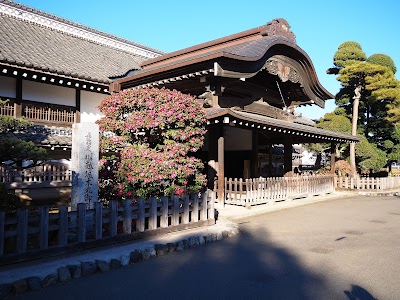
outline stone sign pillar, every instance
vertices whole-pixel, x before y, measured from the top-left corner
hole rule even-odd
[[[94,203],[98,201],[98,171],[99,149],[99,126],[94,123],[78,123],[73,124],[72,141],[72,163],[71,167],[72,175],[71,202],[72,209],[76,210],[78,203],[86,203],[88,209],[94,208]]]

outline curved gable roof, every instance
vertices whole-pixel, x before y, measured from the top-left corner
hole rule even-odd
[[[296,44],[295,36],[290,30],[289,24],[283,19],[275,19],[265,25],[236,34],[160,56],[155,58],[144,61],[141,65],[142,69],[137,71],[132,75],[118,80],[114,83],[120,84],[122,88],[128,88],[159,80],[162,73],[177,75],[180,70],[198,65],[212,67],[215,76],[235,78],[246,78],[253,77],[264,68],[267,61],[273,56],[282,63],[295,69],[300,73],[305,90],[308,96],[322,107],[324,100],[334,98],[319,82],[312,62],[307,53]]]

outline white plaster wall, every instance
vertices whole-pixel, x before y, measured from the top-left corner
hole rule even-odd
[[[27,100],[48,103],[71,106],[75,107],[75,89],[47,84],[38,82],[30,81],[23,80],[22,85],[22,99]]]
[[[97,107],[100,103],[107,95],[91,92],[85,91],[81,91],[81,122],[94,122],[102,117],[102,116],[97,108]]]
[[[225,133],[225,150],[228,151],[242,151],[251,150],[252,148],[252,131],[233,127],[229,127],[227,126],[226,125],[224,135]]]
[[[0,98],[2,98],[2,100],[6,100],[7,97],[11,98],[15,98],[16,96],[16,79],[11,77],[0,76]]]

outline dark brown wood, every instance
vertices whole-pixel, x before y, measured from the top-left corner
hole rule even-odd
[[[244,111],[251,112],[263,115],[269,117],[281,120],[290,121],[292,121],[292,115],[287,112],[275,107],[270,105],[266,102],[262,100],[260,100],[252,103],[248,105],[244,106]]]
[[[258,133],[256,130],[252,130],[252,142],[251,161],[251,177],[256,178],[254,177],[259,177],[258,157],[258,141],[259,141],[258,137]]]
[[[138,207],[137,218],[137,226],[136,230],[139,232],[144,232],[145,230],[145,203],[143,198],[139,198],[137,202]]]
[[[59,206],[59,224],[58,241],[58,245],[62,247],[67,245],[68,241],[68,208],[66,205],[63,205]]]
[[[179,210],[180,210],[179,196],[175,195],[172,198],[173,202],[173,206],[172,217],[171,224],[172,226],[176,226],[179,225]]]
[[[183,212],[182,223],[184,224],[188,224],[189,222],[190,215],[189,206],[189,200],[190,196],[188,195],[184,195],[183,204]]]
[[[76,89],[75,98],[75,123],[80,123],[81,121],[81,91],[80,89]]]
[[[117,220],[118,212],[117,201],[110,201],[109,205],[110,207],[110,214],[109,233],[112,238],[113,237],[117,235]]]
[[[273,145],[271,144],[269,144],[268,153],[268,176],[272,176],[273,159],[273,154],[272,149]]]
[[[218,145],[218,174],[217,172],[218,178],[218,198],[219,208],[223,208],[225,203],[224,198],[224,186],[225,174],[224,169],[225,171],[224,154],[225,151],[224,146],[224,127],[220,126],[219,132]]]
[[[49,207],[40,207],[39,211],[40,221],[40,248],[43,249],[47,249],[48,247],[49,224]]]
[[[22,208],[17,211],[18,224],[17,227],[17,251],[18,253],[22,253],[26,252],[27,248],[28,225],[28,209],[26,208]]]
[[[209,126],[208,133],[208,155],[207,178],[208,180],[207,185],[209,189],[213,189],[214,185],[214,182],[217,178],[217,173],[216,164],[218,160],[218,130],[219,130],[218,126],[214,125],[213,126]]]
[[[153,197],[151,197],[149,201],[150,205],[150,209],[149,211],[150,215],[149,220],[149,230],[153,230],[157,228],[157,199]]]
[[[82,243],[86,241],[86,203],[78,203],[77,208],[77,235],[78,243]]]
[[[41,259],[42,258],[46,260],[51,257],[63,256],[64,255],[83,251],[92,252],[92,249],[102,246],[111,245],[117,245],[121,243],[130,243],[135,240],[144,239],[179,231],[200,227],[204,226],[215,225],[215,219],[209,219],[209,220],[186,224],[182,224],[175,226],[171,226],[167,228],[159,228],[154,230],[142,232],[133,232],[132,234],[116,236],[93,241],[88,241],[85,243],[71,245],[64,247],[47,249],[47,250],[33,252],[21,254],[11,255],[0,257],[0,266],[3,266],[25,261]]]
[[[285,174],[292,171],[292,155],[293,153],[292,144],[289,140],[285,140],[287,141],[284,141],[284,174]]]
[[[95,214],[94,215],[94,223],[95,239],[100,239],[104,236],[102,236],[103,222],[103,203],[101,202],[95,202],[94,205]]]
[[[22,115],[22,89],[23,87],[22,78],[18,77],[17,79],[16,77],[16,97],[14,105],[14,117],[17,118],[21,117]]]
[[[164,196],[162,197],[161,198],[161,203],[162,205],[161,210],[160,225],[163,229],[164,228],[168,227],[168,218],[169,213],[168,210],[169,203],[168,205],[169,200],[168,197]]]
[[[330,162],[331,173],[334,175],[335,174],[335,170],[336,154],[336,147],[335,143],[331,143],[330,148],[330,153],[331,157]]]

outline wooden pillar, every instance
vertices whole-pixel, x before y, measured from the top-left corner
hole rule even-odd
[[[219,208],[223,208],[225,203],[224,192],[225,179],[224,170],[224,126],[220,125],[219,129],[218,146],[218,198]]]
[[[273,161],[273,153],[272,148],[273,150],[273,146],[271,143],[269,146],[269,161],[268,172],[268,176],[272,177]]]
[[[288,172],[292,171],[292,149],[292,144],[291,140],[285,140],[284,143],[284,174],[286,174]]]
[[[258,132],[255,130],[253,130],[252,133],[252,144],[251,163],[251,171],[250,173],[252,178],[256,178],[259,177],[258,157]]]
[[[22,79],[21,77],[17,77],[16,80],[16,100],[14,104],[14,117],[17,118],[21,117],[22,115]]]
[[[331,173],[333,176],[335,173],[335,166],[336,150],[336,146],[334,142],[332,142],[331,145],[330,149],[331,159],[330,161]]]
[[[214,180],[215,180],[217,176],[217,172],[218,150],[218,137],[219,133],[217,125],[209,125],[208,128],[208,159],[207,174],[207,178],[208,188],[212,190],[214,189]]]
[[[81,91],[80,89],[76,89],[75,98],[75,110],[76,108],[75,115],[75,123],[80,123],[81,121]]]

